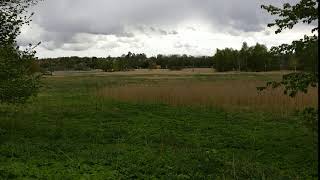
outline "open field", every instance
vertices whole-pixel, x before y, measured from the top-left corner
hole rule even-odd
[[[267,81],[281,79],[281,73],[218,73],[204,74],[185,72],[180,74],[160,73],[116,74],[100,73],[59,72],[53,76],[44,78],[42,92],[24,107],[0,105],[0,179],[317,179],[318,154],[317,149],[317,138],[304,125],[300,117],[295,114],[294,109],[304,107],[309,104],[313,106],[317,105],[317,90],[313,89],[309,95],[299,95],[297,100],[286,99],[279,91],[266,92],[260,96],[256,94],[255,87]]]

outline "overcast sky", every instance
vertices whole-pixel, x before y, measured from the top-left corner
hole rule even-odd
[[[45,0],[32,9],[35,13],[33,21],[29,27],[24,27],[18,41],[22,47],[30,43],[35,44],[41,40],[42,44],[37,49],[37,57],[79,56],[90,56],[105,57],[109,55],[114,56],[119,56],[130,51],[136,53],[145,53],[149,56],[161,54],[214,55],[216,48],[231,47],[237,49],[241,48],[242,42],[246,41],[250,45],[257,43],[267,44],[268,49],[272,46],[290,42],[295,39],[303,37],[303,34],[309,33],[311,27],[299,26],[290,31],[286,31],[279,35],[274,35],[274,30],[266,27],[267,23],[272,21],[272,17],[265,11],[260,8],[261,4],[273,4],[278,5],[282,4],[284,0]]]

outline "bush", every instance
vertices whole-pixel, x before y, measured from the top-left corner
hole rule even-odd
[[[35,63],[36,58],[34,56],[35,52],[30,44],[28,49],[22,52],[17,45],[16,40],[21,31],[20,30],[23,25],[28,25],[32,14],[29,18],[26,14],[29,6],[36,3],[36,0],[24,0],[22,1],[0,1],[0,103],[23,103],[27,101],[29,97],[36,95],[39,89],[40,68]]]
[[[84,63],[79,63],[74,66],[74,70],[79,71],[87,71],[91,69]]]
[[[301,116],[305,125],[315,133],[318,133],[318,111],[314,108],[307,108],[301,112]]]
[[[24,103],[31,96],[36,95],[38,91],[40,86],[39,84],[40,76],[36,69],[34,65],[34,54],[26,51],[20,51],[14,48],[10,47],[0,47],[0,103]]]

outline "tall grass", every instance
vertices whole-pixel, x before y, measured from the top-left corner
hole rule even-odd
[[[258,80],[228,80],[226,81],[203,82],[189,81],[179,81],[154,84],[144,84],[126,85],[115,87],[106,87],[98,91],[99,96],[125,101],[161,103],[164,103],[172,105],[187,105],[185,106],[196,105],[214,107],[220,107],[230,109],[239,108],[243,109],[262,110],[281,112],[290,112],[294,110],[300,110],[306,107],[317,107],[318,101],[318,97],[317,88],[311,88],[307,94],[298,94],[295,98],[291,98],[283,94],[283,89],[270,89],[259,93],[256,88],[265,84],[266,83]]]

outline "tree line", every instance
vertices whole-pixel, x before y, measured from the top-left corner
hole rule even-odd
[[[259,72],[264,71],[287,70],[311,71],[318,72],[318,43],[315,43],[306,48],[297,49],[297,50],[291,53],[280,53],[273,49],[269,50],[265,45],[257,43],[256,45],[249,47],[246,42],[244,42],[241,49],[237,50],[230,48],[221,49],[217,49],[216,53],[213,57],[214,67],[217,71],[251,71]]]
[[[127,54],[119,57],[113,57],[109,56],[104,58],[90,57],[67,57],[51,58],[39,59],[38,62],[42,70],[51,71],[79,70],[84,70],[101,69],[106,72],[124,71],[128,71],[134,69],[161,69],[180,70],[184,68],[209,68],[213,66],[212,57],[206,56],[202,56],[198,57],[183,55],[159,55],[151,57],[147,57],[145,53],[137,54],[129,52]]]
[[[177,55],[160,55],[149,57],[147,57],[145,53],[137,54],[129,52],[119,57],[112,57],[110,56],[102,58],[92,57],[68,57],[50,58],[38,59],[38,68],[35,65],[35,69],[40,69],[42,71],[50,71],[87,70],[100,69],[106,72],[127,71],[134,69],[161,69],[180,70],[184,68],[214,68],[217,72],[234,71],[261,72],[283,70],[308,71],[318,71],[318,62],[314,60],[318,58],[318,44],[316,43],[307,48],[305,48],[300,51],[298,50],[293,53],[285,53],[287,54],[278,53],[268,49],[265,45],[257,43],[255,46],[249,46],[245,41],[240,50],[229,48],[221,49],[217,49],[214,56],[199,56]]]

